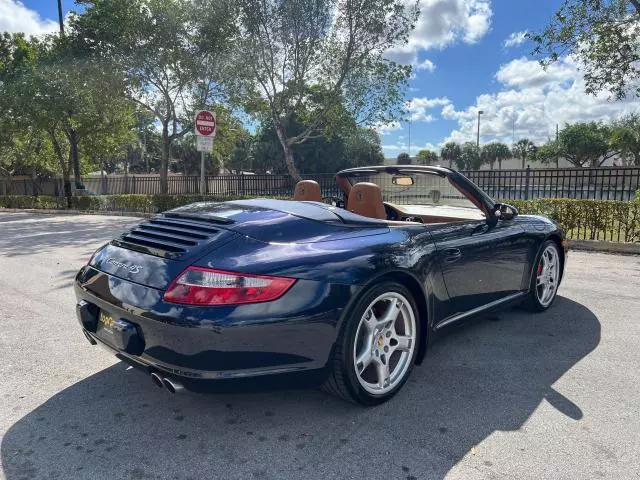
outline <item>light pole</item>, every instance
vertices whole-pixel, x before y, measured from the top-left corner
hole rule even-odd
[[[478,110],[477,130],[477,146],[479,149],[480,139],[480,119],[481,115],[485,112],[482,110]]]
[[[58,8],[59,22],[60,33],[62,37],[64,34],[63,19],[62,4],[62,0],[58,0],[57,4]]]
[[[411,155],[411,119],[409,119],[408,126],[408,144],[409,142],[408,150],[409,158]]]

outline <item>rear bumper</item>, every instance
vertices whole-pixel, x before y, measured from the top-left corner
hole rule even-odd
[[[223,380],[305,373],[316,375],[327,365],[337,334],[337,327],[344,308],[354,293],[353,287],[342,285],[328,285],[317,282],[300,280],[280,299],[267,303],[226,307],[190,307],[167,303],[162,300],[162,291],[136,284],[96,270],[86,266],[76,277],[75,290],[79,304],[85,302],[91,306],[93,313],[103,310],[116,320],[122,320],[135,326],[141,341],[140,351],[127,350],[95,331],[78,310],[78,319],[89,338],[105,346],[120,358],[137,367],[186,380]]]

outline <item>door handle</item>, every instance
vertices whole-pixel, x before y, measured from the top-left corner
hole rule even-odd
[[[452,262],[456,261],[462,257],[462,253],[460,249],[455,248],[451,248],[449,249],[445,249],[444,251],[445,261],[448,262]]]

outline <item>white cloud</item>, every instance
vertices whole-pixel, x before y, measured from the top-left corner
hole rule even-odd
[[[503,43],[504,48],[510,48],[518,46],[522,44],[526,41],[526,36],[528,32],[527,29],[523,31],[515,32],[511,33]]]
[[[399,142],[395,144],[383,144],[382,147],[383,151],[389,151],[396,152],[394,151],[407,152],[408,150],[408,144],[407,144],[403,142]]]
[[[441,117],[457,121],[458,127],[443,141],[475,141],[476,135],[478,110],[484,110],[481,120],[481,135],[484,142],[495,140],[511,143],[515,128],[515,139],[526,137],[539,143],[544,142],[555,135],[556,123],[561,127],[566,123],[572,123],[580,121],[606,121],[628,112],[637,110],[640,104],[634,99],[618,102],[609,101],[609,96],[606,92],[597,96],[587,95],[584,90],[585,86],[582,74],[572,59],[564,58],[544,71],[537,61],[520,58],[501,66],[495,77],[504,87],[497,92],[478,96],[474,105],[458,111],[451,103],[443,105]]]
[[[522,57],[501,66],[495,76],[498,81],[506,86],[523,88],[530,87],[543,87],[549,85],[556,85],[559,83],[573,81],[576,77],[577,70],[576,65],[571,59],[565,57],[550,65],[546,70],[541,67],[538,62]]]
[[[449,99],[445,97],[432,98],[422,97],[417,97],[407,101],[407,108],[411,121],[415,121],[430,122],[434,120],[434,116],[426,112],[436,107],[449,105],[451,103]]]
[[[12,33],[23,32],[28,35],[40,35],[53,32],[58,28],[58,24],[55,20],[41,18],[37,12],[28,8],[20,2],[15,0],[0,0],[0,32],[4,31]]]
[[[431,72],[433,72],[436,68],[434,63],[428,59],[425,59],[424,61],[415,64],[414,67],[417,71],[424,70]]]
[[[460,41],[471,44],[478,42],[490,29],[492,12],[489,0],[424,0],[419,3],[420,11],[420,16],[407,44],[392,51],[389,56],[400,63],[411,64],[417,64],[417,53],[422,50],[427,50],[435,48],[443,48],[455,42]],[[413,0],[407,0],[407,5],[414,5]]]
[[[409,153],[409,149],[410,151],[412,157],[416,155],[421,150],[428,150],[437,152],[441,151],[439,147],[429,142],[425,143],[411,143],[410,149],[408,143],[407,143],[399,138],[397,143],[393,144],[383,144],[382,147],[383,151],[388,158],[394,158],[398,154],[402,152]]]

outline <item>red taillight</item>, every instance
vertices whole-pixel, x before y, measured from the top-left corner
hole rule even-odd
[[[264,276],[230,272],[196,267],[189,267],[175,280],[170,285],[164,295],[164,300],[168,302],[192,305],[229,305],[264,302],[272,301],[280,297],[295,283],[295,279],[269,276]]]

